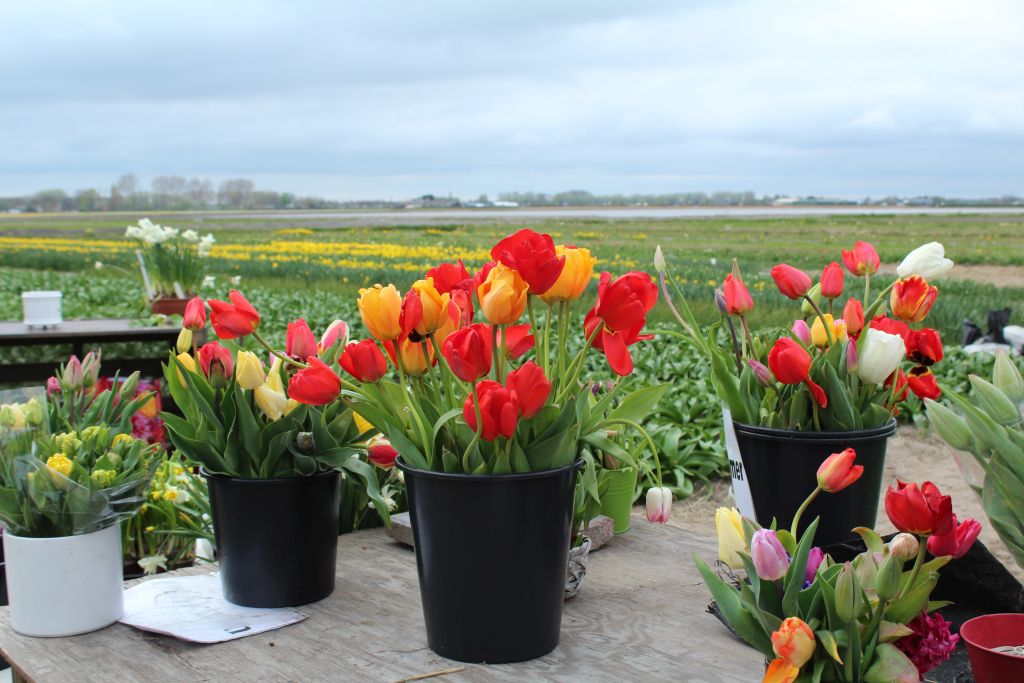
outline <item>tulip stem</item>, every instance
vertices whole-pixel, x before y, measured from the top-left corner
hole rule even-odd
[[[458,379],[454,374],[443,355],[440,347],[434,334],[430,334],[429,338],[435,349],[435,353],[439,363],[443,365],[445,371],[441,373],[444,378],[444,387],[451,406],[456,408],[457,404],[457,400],[451,380],[454,377]]]
[[[546,376],[550,379],[551,374],[549,345],[551,328],[551,323],[553,308],[552,304],[548,304],[545,319],[543,342],[543,362],[542,366]]]
[[[395,358],[400,377],[401,391],[405,403],[410,412],[417,429],[423,442],[423,448],[430,468],[433,469],[434,465],[433,454],[433,444],[421,419],[418,411],[411,401],[406,383],[406,375],[401,355],[396,348]]]
[[[463,456],[463,468],[466,474],[472,473],[469,459],[473,449],[480,440],[482,432],[482,421],[477,389],[475,383],[471,390],[476,419],[477,426],[473,437]]]
[[[829,324],[819,306],[811,297],[804,293],[803,297],[810,305],[820,320],[826,332],[828,346],[831,347],[834,342],[834,336],[832,326]]]
[[[558,342],[558,380],[559,388],[566,369],[565,362],[566,358],[565,356],[566,338],[568,333],[569,317],[571,308],[569,302],[560,302],[559,307]]]
[[[864,300],[863,298],[864,303],[867,303],[870,293],[870,288],[871,272],[865,272],[865,277]]]
[[[492,326],[492,361],[495,380],[501,383],[501,378],[499,372],[499,361],[498,357],[499,333],[500,326],[496,324]]]
[[[576,383],[581,372],[584,364],[586,354],[603,327],[603,323],[599,323],[588,337],[584,346],[576,358],[571,361],[569,366],[570,372],[569,382],[561,389],[560,393],[555,402],[556,404],[560,404],[562,399],[566,397],[572,386]]]
[[[505,373],[505,366],[507,354],[507,327],[502,329],[501,328],[500,343],[498,350],[498,382],[503,384]]]
[[[913,587],[920,572],[927,549],[928,536],[918,536],[919,544],[918,553],[916,558],[908,581],[903,587],[899,594],[892,602],[895,602],[902,598],[904,594],[913,589]]]
[[[530,322],[531,334],[533,334],[535,338],[535,344],[540,335],[536,321],[534,309],[534,302],[535,296],[531,294],[528,294],[527,299],[527,311]],[[540,365],[543,370],[544,364],[539,352],[540,348],[539,346],[534,346],[538,350],[537,357],[541,361]]]
[[[274,356],[299,368],[309,368],[307,364],[297,361],[286,355],[274,349],[258,332],[254,330],[251,335]]]
[[[889,294],[897,281],[893,281],[890,285],[880,292],[878,296],[865,313],[864,316],[865,325],[869,326],[870,321],[874,316],[881,304],[883,303],[885,296]]]
[[[823,489],[819,484],[803,502],[795,513],[791,528],[791,533],[794,538],[798,538],[798,526],[801,518],[804,512]]]
[[[625,419],[606,420],[604,424],[621,424],[632,428],[638,431],[642,438],[646,441],[647,445],[651,450],[654,458],[657,476],[657,483],[658,487],[663,487],[663,482],[662,471],[657,447],[646,430],[637,422]]]

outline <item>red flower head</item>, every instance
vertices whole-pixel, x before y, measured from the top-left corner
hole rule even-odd
[[[770,272],[780,292],[787,297],[794,300],[802,298],[811,289],[812,281],[810,277],[802,271],[787,264],[782,263],[773,267]]]
[[[193,331],[197,331],[204,328],[206,323],[206,313],[205,304],[201,297],[195,296],[187,303],[183,318],[183,327]]]
[[[482,421],[481,436],[484,440],[492,441],[499,436],[510,438],[514,435],[519,418],[519,406],[516,392],[492,380],[483,380],[476,385],[475,391],[468,396],[463,407],[463,418],[472,431],[477,431],[476,413],[474,407],[474,393],[478,398]]]
[[[303,361],[310,356],[317,356],[317,343],[313,334],[305,320],[301,318],[288,324],[286,336],[286,354],[292,357]]]
[[[433,278],[434,287],[441,293],[451,293],[455,290],[465,290],[470,292],[474,290],[473,279],[460,259],[455,263],[442,263],[427,271],[424,279]]]
[[[288,396],[301,403],[318,406],[330,403],[338,396],[341,390],[341,380],[333,370],[316,356],[312,356],[308,358],[309,367],[301,369],[290,378],[288,389]]]
[[[924,611],[906,625],[913,633],[896,640],[894,645],[907,656],[917,669],[920,680],[925,680],[925,674],[937,667],[953,653],[959,640],[959,635],[950,633],[951,623],[945,620],[937,610],[931,613]]]
[[[832,454],[824,460],[817,470],[817,477],[818,485],[825,491],[833,493],[843,490],[858,480],[863,473],[864,468],[860,465],[854,465],[856,454],[853,448],[848,448],[841,452]]]
[[[932,535],[927,541],[927,550],[937,557],[950,555],[955,559],[960,559],[965,555],[978,537],[982,528],[981,524],[971,517],[959,523],[954,512],[952,527],[948,533],[941,535]]]
[[[550,394],[552,385],[541,368],[532,361],[528,361],[519,368],[509,373],[506,379],[506,387],[514,391],[519,401],[520,414],[524,418],[531,418],[544,406]]]
[[[590,340],[595,330],[600,329],[593,341],[593,346],[604,353],[612,370],[621,376],[630,374],[634,368],[628,346],[643,340],[652,339],[653,335],[639,335],[646,322],[646,315],[656,303],[658,291],[649,274],[633,271],[612,281],[609,272],[602,273],[599,284],[597,304],[586,315],[584,325],[586,337]]]
[[[422,338],[415,332],[415,328],[420,325],[423,319],[423,306],[419,293],[414,290],[410,289],[403,298],[400,315],[399,322],[402,333],[402,338],[411,338],[415,342],[419,342]]]
[[[805,382],[816,402],[823,408],[827,407],[828,399],[823,389],[810,378],[809,371],[811,364],[811,358],[808,352],[800,343],[789,337],[780,337],[769,352],[768,360],[770,369],[780,383],[791,385]]]
[[[895,380],[895,388],[892,390],[893,394],[892,403],[894,404],[905,400],[909,392],[909,385],[907,377],[902,369],[896,369],[884,382],[883,386],[889,388],[893,386]]]
[[[345,346],[338,360],[340,366],[349,374],[361,382],[366,383],[378,382],[387,372],[387,362],[383,354],[375,341],[371,339],[364,339],[357,342],[352,342]]]
[[[927,366],[918,366],[910,371],[907,380],[910,390],[919,398],[923,399],[928,398],[934,400],[941,396],[941,390],[938,386],[935,376]]]
[[[393,468],[398,454],[397,450],[393,448],[389,440],[380,435],[371,439],[367,443],[367,456],[369,461],[373,464],[383,469],[389,469]]]
[[[848,333],[852,337],[856,337],[864,327],[864,313],[862,305],[860,301],[854,298],[850,298],[846,303],[843,310],[842,318]]]
[[[742,281],[738,278],[735,278],[730,272],[725,279],[722,288],[728,312],[731,315],[736,315],[743,316],[754,310],[754,303],[748,290]]]
[[[538,295],[548,291],[558,279],[564,267],[565,257],[558,257],[551,235],[538,233],[530,229],[524,228],[500,241],[491,249],[491,258],[517,270],[529,286],[529,293]]]
[[[259,313],[251,305],[242,294],[235,290],[230,290],[229,297],[232,303],[212,299],[208,301],[211,309],[211,321],[215,334],[222,339],[232,339],[249,335],[258,328],[260,321]]]
[[[472,290],[459,289],[455,289],[450,292],[451,299],[449,304],[455,306],[458,312],[458,327],[464,327],[470,324],[474,315],[474,310],[472,298]]]
[[[834,299],[838,297],[842,294],[844,285],[844,276],[842,267],[836,262],[832,262],[824,268],[821,278],[821,295],[826,298],[830,299]]]
[[[207,378],[216,377],[227,379],[233,375],[234,363],[230,351],[215,341],[211,341],[198,348],[198,361],[203,373]]]
[[[853,250],[842,250],[842,259],[848,270],[855,276],[861,276],[877,272],[880,264],[880,260],[876,250],[871,244],[863,241],[857,241]]]
[[[924,329],[911,331],[905,341],[908,359],[920,365],[930,366],[942,360],[944,353],[943,347],[939,333],[935,329],[926,328]]]
[[[890,307],[894,315],[902,320],[912,323],[920,322],[926,318],[937,297],[938,291],[936,287],[930,285],[922,278],[918,276],[911,276],[905,279],[897,280],[893,287],[890,297]]]
[[[444,342],[442,353],[453,373],[460,379],[467,382],[474,382],[487,374],[491,370],[493,349],[491,329],[486,325],[477,323],[453,332]]]
[[[918,535],[947,535],[954,525],[951,498],[947,495],[942,495],[938,488],[931,482],[926,482],[919,488],[916,483],[908,484],[898,480],[896,488],[888,487],[885,497],[885,509],[890,520],[898,530]]]
[[[910,328],[907,324],[901,321],[892,319],[883,315],[875,317],[870,323],[870,327],[891,334],[899,335],[903,339],[905,346],[909,343]]]
[[[509,360],[516,360],[532,349],[535,343],[535,337],[530,333],[531,329],[529,324],[506,326],[499,335],[499,339],[503,336],[506,347],[506,355]]]

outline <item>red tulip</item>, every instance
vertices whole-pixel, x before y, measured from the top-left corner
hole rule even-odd
[[[204,375],[209,378],[214,377],[225,379],[229,378],[233,375],[234,363],[230,351],[215,341],[211,341],[198,348],[198,361]]]
[[[754,310],[754,303],[748,290],[742,281],[738,278],[735,278],[730,272],[725,279],[722,288],[728,312],[731,315],[736,315],[743,316]]]
[[[857,241],[853,250],[842,250],[842,259],[848,270],[855,276],[861,276],[877,272],[880,264],[880,260],[876,250],[871,244],[863,241]]]
[[[908,385],[910,389],[918,398],[923,399],[927,398],[935,400],[941,396],[941,390],[939,387],[935,376],[927,366],[919,366],[911,370],[907,378]]]
[[[863,466],[854,464],[856,456],[854,449],[848,448],[839,453],[833,453],[824,460],[817,470],[817,477],[818,485],[825,491],[833,493],[843,490],[858,480],[863,473]]]
[[[532,361],[528,361],[519,368],[509,373],[506,379],[506,387],[516,392],[519,404],[520,414],[523,418],[531,418],[544,406],[551,392],[552,385],[541,368]]]
[[[370,439],[367,443],[367,459],[373,464],[383,469],[389,469],[393,468],[398,454],[397,450],[391,445],[390,441],[382,436],[377,436]]]
[[[965,555],[978,537],[982,528],[980,523],[972,518],[967,519],[962,522],[958,522],[957,517],[953,514],[953,525],[948,533],[941,535],[932,535],[927,542],[927,550],[937,557],[950,556],[954,559],[960,559]]]
[[[206,323],[206,313],[205,304],[201,297],[195,296],[187,303],[183,318],[183,327],[190,330],[195,331],[203,329]]]
[[[506,355],[509,360],[516,360],[532,349],[535,343],[535,339],[531,333],[531,326],[528,324],[506,326],[499,335],[499,339],[503,338],[506,345]]]
[[[931,482],[926,482],[919,488],[916,483],[908,484],[898,480],[896,489],[890,486],[886,491],[885,508],[889,519],[898,530],[918,535],[945,535],[954,527],[951,498],[947,495],[942,495],[938,488]]]
[[[340,366],[349,374],[361,382],[366,383],[378,382],[387,372],[387,362],[383,354],[375,341],[371,339],[364,339],[357,342],[352,342],[345,346],[338,360]]]
[[[292,357],[303,361],[310,356],[317,356],[317,343],[313,334],[305,320],[301,318],[288,324],[286,336],[286,354]]]
[[[630,374],[634,367],[631,354],[627,347],[638,342],[652,339],[654,335],[639,335],[639,329],[622,332],[611,332],[607,327],[603,327],[599,333],[593,338],[592,345],[598,350],[604,353],[611,369],[619,375],[624,376]],[[590,339],[596,329],[603,324],[592,308],[586,315],[584,323],[585,336]]]
[[[632,271],[613,280],[608,272],[601,273],[597,302],[585,318],[584,327],[588,340],[599,327],[600,331],[593,339],[593,346],[604,353],[612,370],[621,376],[631,374],[633,367],[632,357],[627,347],[642,340],[652,339],[653,335],[639,335],[646,322],[646,316],[656,303],[658,294],[657,287],[647,273]]]
[[[510,438],[514,435],[518,421],[519,410],[517,393],[492,380],[483,380],[476,385],[475,391],[467,397],[463,407],[463,417],[466,423],[473,431],[477,430],[476,412],[474,408],[474,393],[478,399],[482,422],[481,428],[481,439],[492,441],[499,436]]]
[[[498,242],[491,250],[491,258],[517,270],[529,286],[529,293],[538,295],[547,291],[554,285],[564,268],[565,258],[557,256],[551,235],[538,233],[530,229],[524,228]]]
[[[844,276],[842,267],[836,262],[832,262],[824,268],[821,279],[821,295],[829,299],[833,299],[838,297],[842,294],[844,286]]]
[[[854,298],[850,298],[846,303],[843,310],[842,319],[846,326],[847,332],[851,337],[856,337],[864,327],[864,314],[862,305],[860,301]]]
[[[260,321],[259,313],[251,305],[242,294],[235,290],[231,290],[229,296],[231,303],[212,299],[208,301],[211,309],[211,321],[215,334],[222,339],[232,339],[249,335],[258,328]]]
[[[474,309],[472,299],[472,290],[455,289],[450,292],[450,304],[456,306],[458,313],[458,326],[464,327],[470,324],[474,315]]]
[[[487,375],[491,368],[492,364],[493,345],[491,329],[486,325],[478,323],[454,332],[448,336],[443,345],[442,353],[453,373],[460,379],[467,382],[473,382]]]
[[[806,273],[785,263],[774,266],[770,272],[780,292],[787,297],[794,300],[802,298],[811,288],[812,284],[812,280]]]
[[[942,360],[944,353],[943,347],[939,333],[935,329],[926,328],[924,329],[911,331],[905,342],[907,349],[907,358],[920,365],[930,366]]]
[[[908,325],[901,321],[888,318],[887,316],[881,315],[874,318],[870,323],[870,327],[891,334],[899,335],[903,340],[905,345],[909,343],[909,336],[911,331]]]
[[[890,298],[890,306],[894,315],[902,320],[911,323],[920,322],[926,318],[937,297],[938,291],[936,287],[930,285],[922,278],[918,276],[912,276],[905,279],[897,280],[893,287]]]
[[[800,343],[789,337],[780,337],[775,343],[768,356],[769,367],[779,382],[790,385],[802,383],[806,383],[816,402],[823,408],[827,407],[828,399],[823,389],[810,378],[809,371],[811,364],[811,358],[808,352]]]
[[[460,289],[468,291],[474,291],[473,280],[460,258],[456,263],[442,263],[426,272],[425,278],[433,278],[435,288],[442,294],[452,292]]]
[[[415,333],[415,328],[421,324],[423,317],[423,305],[419,293],[414,290],[410,289],[403,298],[399,322],[403,338],[407,338],[412,337],[414,342],[418,342],[422,339]]]
[[[341,380],[333,370],[316,356],[312,356],[308,358],[309,367],[301,369],[290,378],[288,389],[288,396],[301,403],[318,406],[327,404],[336,399],[341,390]]]

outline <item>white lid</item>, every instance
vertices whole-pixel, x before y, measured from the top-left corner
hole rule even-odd
[[[22,292],[22,298],[62,298],[62,291],[42,290],[37,290],[35,291],[26,291]]]

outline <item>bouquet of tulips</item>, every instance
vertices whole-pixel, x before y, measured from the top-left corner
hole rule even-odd
[[[801,304],[800,314],[786,334],[753,335],[748,319],[755,306],[736,262],[715,297],[726,333],[724,346],[719,346],[719,327],[704,335],[669,272],[659,246],[655,259],[667,304],[688,337],[709,359],[717,392],[737,422],[774,428],[804,431],[849,431],[882,426],[898,412],[898,404],[912,391],[921,398],[937,398],[941,392],[930,368],[944,357],[939,332],[929,328],[911,328],[925,320],[939,292],[929,281],[946,274],[953,265],[936,241],[912,250],[897,268],[898,278],[871,300],[871,282],[881,262],[873,246],[861,241],[841,255],[848,273],[864,279],[864,299],[849,297],[839,313],[837,301],[844,295],[844,271],[837,261],[825,266],[817,284],[805,272],[784,263],[771,268],[771,275],[781,294]],[[670,297],[669,284],[679,296],[678,310]],[[906,373],[902,367],[906,360],[912,365]]]
[[[980,490],[982,503],[989,520],[1020,566],[1024,567],[1024,442],[1024,423],[1021,418],[1021,410],[1024,405],[1024,380],[1018,367],[1004,351],[996,355],[992,383],[974,375],[969,376],[973,391],[973,400],[949,390],[945,395],[960,410],[961,414],[933,400],[925,399],[927,416],[939,435],[954,448],[972,453],[981,471],[980,481],[968,481],[976,491]]]
[[[134,372],[122,381],[116,375],[111,382],[100,378],[101,355],[99,351],[87,353],[81,362],[74,354],[47,381],[46,388],[50,430],[54,432],[69,430],[76,430],[95,425],[106,425],[116,434],[133,432],[133,419],[144,406],[155,405],[153,391],[140,390],[140,372]]]
[[[614,279],[608,272],[600,274],[596,299],[579,327],[573,308],[591,282],[596,261],[588,249],[554,244],[551,236],[524,229],[499,241],[491,251],[492,260],[471,275],[461,261],[434,266],[403,295],[391,284],[361,289],[357,305],[370,337],[347,344],[339,356],[340,367],[356,382],[346,383],[343,393],[357,412],[388,440],[408,467],[465,474],[521,473],[562,467],[582,458],[586,464],[582,481],[590,496],[598,498],[594,461],[605,454],[635,465],[637,458],[609,437],[610,432],[634,429],[658,456],[641,424],[665,391],[664,385],[624,392],[633,364],[629,347],[652,336],[641,333],[658,296],[657,287],[647,273],[630,272]],[[600,398],[588,390],[592,382],[580,380],[591,348],[603,353],[617,380]],[[485,321],[474,321],[478,310]]]
[[[183,416],[162,412],[169,438],[178,451],[199,464],[209,473],[238,478],[261,479],[312,475],[332,467],[360,481],[381,517],[387,521],[388,507],[380,493],[372,467],[359,457],[368,434],[359,427],[347,400],[340,396],[344,382],[326,361],[335,358],[347,335],[347,325],[339,320],[330,325],[318,343],[305,320],[299,319],[288,325],[285,350],[274,349],[259,333],[260,315],[241,293],[231,290],[229,302],[209,299],[210,321],[215,335],[223,341],[250,337],[266,348],[273,360],[268,369],[256,353],[239,348],[235,353],[215,340],[190,350],[194,333],[206,325],[206,305],[199,296],[187,304],[176,356],[173,351],[164,368],[165,382]]]
[[[848,562],[838,563],[813,544],[817,518],[798,539],[796,533],[802,512],[818,494],[837,492],[855,483],[863,471],[852,448],[826,458],[817,472],[818,485],[794,517],[791,529],[763,529],[733,509],[721,508],[716,513],[720,561],[732,569],[744,569],[747,578],[724,581],[698,558],[694,559],[724,618],[737,634],[771,660],[763,681],[777,683],[799,680],[830,681],[863,681],[867,683],[915,682],[950,655],[959,637],[949,633],[949,624],[935,611],[946,604],[928,600],[944,564],[966,554],[980,532],[980,524],[972,519],[957,521],[950,498],[929,481],[922,484],[899,482],[885,492],[885,508],[891,522],[901,532],[886,544],[873,529],[856,528],[867,549]]]

